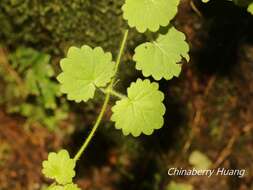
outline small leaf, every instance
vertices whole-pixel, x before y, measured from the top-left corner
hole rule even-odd
[[[179,75],[181,71],[181,64],[177,64],[182,60],[182,57],[189,61],[189,54],[188,56],[189,47],[185,40],[185,35],[181,32],[177,30],[173,27],[168,32],[166,35],[160,35],[156,42],[149,42],[139,45],[135,50],[135,54],[133,58],[136,63],[136,70],[142,70],[143,76],[147,77],[151,75],[154,79],[159,80],[164,77],[167,80]]]
[[[152,83],[148,80],[144,80],[138,79],[136,83],[132,83],[130,87],[127,89],[128,97],[116,102],[116,105],[112,108],[113,114],[111,120],[116,122],[115,126],[118,129],[122,129],[124,135],[131,134],[136,137],[143,133],[147,135],[152,134],[154,129],[158,129],[162,127],[163,123],[163,116],[165,112],[165,107],[162,102],[164,97],[163,93],[158,90],[158,83]]]
[[[204,170],[209,169],[212,164],[212,162],[210,160],[206,155],[199,151],[196,150],[192,152],[189,158],[189,163],[195,167],[196,169],[200,170]]]
[[[247,11],[253,15],[253,2],[250,4],[249,5],[247,9]]]
[[[75,184],[69,184],[64,186],[64,190],[80,190],[80,188]]]
[[[193,190],[193,186],[189,184],[181,183],[177,183],[173,181],[171,182],[170,183],[167,187],[166,190]]]
[[[62,186],[56,185],[52,185],[48,187],[47,186],[46,190],[64,190],[64,187]]]
[[[123,12],[123,16],[125,20],[127,20],[130,27],[136,27],[137,30],[142,33],[144,32],[148,29],[153,32],[158,31],[160,26],[167,26],[177,13],[178,9],[179,0],[126,0],[125,3],[122,8]]]
[[[69,157],[69,153],[65,150],[61,150],[57,153],[52,152],[48,154],[48,159],[47,161],[43,161],[43,167],[42,172],[45,176],[49,178],[54,179],[60,184],[64,185],[72,182],[72,179],[75,175],[75,170],[74,172],[75,165],[75,161]]]
[[[80,190],[80,189],[76,184],[70,183],[72,184],[68,184],[63,186],[59,185],[54,185],[50,186],[45,190]]]
[[[103,49],[100,47],[93,49],[88,46],[82,46],[81,48],[71,47],[68,52],[67,58],[62,59],[60,65],[63,71],[57,78],[61,85],[61,92],[66,93],[69,100],[74,100],[77,102],[86,101],[94,97],[96,87],[104,87],[108,83],[109,83],[114,74],[114,65],[112,61],[112,57],[111,53],[104,53]]]
[[[203,3],[207,3],[211,0],[202,0]]]

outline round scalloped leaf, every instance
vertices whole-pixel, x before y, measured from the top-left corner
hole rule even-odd
[[[154,79],[159,80],[162,78],[169,80],[175,76],[178,77],[181,71],[181,64],[177,64],[184,58],[189,62],[189,56],[188,54],[189,50],[189,46],[185,40],[185,35],[173,27],[169,29],[168,33],[164,35],[160,35],[155,42],[147,42],[140,45],[135,49],[135,54],[133,58],[136,63],[136,70],[142,70],[143,75],[148,78],[151,74]]]
[[[126,0],[125,3],[122,8],[123,12],[123,16],[125,20],[127,20],[130,27],[136,27],[137,30],[142,33],[146,31],[148,29],[153,32],[154,32],[158,31],[160,26],[167,26],[169,23],[175,16],[178,10],[178,8],[179,0]]]
[[[93,49],[90,47],[85,45],[80,48],[72,47],[68,50],[67,58],[62,59],[60,63],[61,68],[63,71],[57,78],[61,85],[61,91],[67,94],[67,98],[70,100],[75,100],[76,102],[85,101],[89,100],[89,99],[94,97],[96,87],[103,87],[107,85],[110,81],[114,74],[114,64],[112,61],[112,57],[111,53],[105,53],[101,47],[97,47]]]
[[[54,179],[60,184],[64,185],[72,182],[72,178],[75,176],[75,172],[74,170],[75,166],[75,162],[74,159],[71,159],[68,152],[65,150],[61,150],[57,153],[53,152],[49,153],[48,158],[49,159],[45,161],[44,160],[42,164],[43,166],[42,173],[47,177],[53,179]]]
[[[165,112],[165,107],[162,102],[164,98],[164,96],[162,92],[158,90],[159,87],[157,83],[152,83],[148,80],[144,80],[138,79],[137,82],[131,84],[131,85],[127,90],[128,97],[117,101],[115,105],[112,109],[113,113],[111,119],[111,120],[115,122],[115,127],[118,129],[122,129],[124,135],[128,135],[131,134],[136,137],[143,133],[147,135],[151,135],[154,129],[158,129],[162,127],[164,122],[163,120],[163,116]]]

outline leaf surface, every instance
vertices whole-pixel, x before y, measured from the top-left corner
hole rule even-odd
[[[97,47],[93,49],[90,47],[85,45],[80,48],[72,47],[68,50],[67,58],[62,59],[60,65],[63,71],[57,78],[61,85],[61,92],[66,93],[69,100],[75,100],[76,102],[87,101],[95,96],[94,95],[96,87],[104,87],[108,83],[109,83],[114,74],[114,64],[112,61],[112,57],[111,53],[105,53],[101,47]]]
[[[65,186],[57,185],[53,185],[47,188],[47,190],[80,190],[80,189],[76,184],[70,183],[72,184],[63,185]]]
[[[247,11],[253,15],[253,2],[250,4],[249,5],[247,9]]]
[[[168,33],[164,35],[160,35],[155,42],[147,42],[140,45],[135,49],[135,54],[133,58],[136,63],[136,69],[141,70],[144,76],[147,77],[152,75],[153,79],[159,80],[162,78],[169,80],[175,76],[178,77],[181,71],[181,64],[177,64],[184,58],[189,62],[189,54],[188,56],[189,47],[185,39],[185,35],[173,27],[169,29]]]
[[[75,165],[75,161],[69,157],[69,153],[65,150],[61,150],[57,153],[51,152],[48,156],[48,160],[44,161],[43,161],[42,165],[43,165],[42,173],[47,177],[53,179],[54,179],[60,184],[64,185],[72,182],[72,179],[75,175],[75,170],[74,172]]]
[[[147,135],[151,135],[153,133],[154,129],[158,129],[162,127],[164,122],[163,120],[163,116],[165,112],[165,107],[162,102],[164,98],[163,93],[158,90],[158,83],[152,83],[148,80],[144,80],[138,79],[137,82],[131,84],[131,85],[127,90],[128,97],[120,100],[116,102],[116,105],[112,108],[113,114],[111,120],[115,122],[115,127],[118,129],[122,129],[124,135],[128,135],[131,134],[136,137],[143,133]]]
[[[177,12],[178,8],[179,0],[126,0],[125,3],[122,8],[123,12],[123,18],[128,21],[129,26],[132,27],[136,27],[137,30],[142,33],[144,32],[148,29],[153,32],[158,31],[160,26],[167,26],[169,23],[171,19],[173,19]]]

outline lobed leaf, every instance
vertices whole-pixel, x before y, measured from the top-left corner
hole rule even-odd
[[[95,96],[94,95],[96,87],[104,87],[108,83],[109,83],[114,74],[114,65],[112,61],[112,57],[111,53],[105,53],[101,47],[97,47],[93,49],[90,47],[85,45],[80,48],[72,47],[68,50],[67,58],[62,59],[60,63],[61,68],[63,71],[57,78],[61,85],[61,91],[67,94],[67,98],[70,100],[75,100],[76,102],[87,101]]]
[[[162,92],[158,90],[158,83],[152,83],[148,80],[144,80],[138,79],[134,84],[133,82],[127,90],[128,97],[120,100],[116,102],[116,104],[112,109],[113,113],[111,119],[111,120],[115,122],[115,127],[118,129],[122,129],[124,135],[128,135],[131,134],[136,137],[143,133],[147,135],[151,135],[153,133],[154,129],[158,129],[162,127],[164,122],[163,120],[163,116],[165,112],[165,107],[162,102],[164,98],[164,96]]]
[[[137,30],[142,33],[144,32],[148,29],[153,32],[158,31],[160,26],[167,26],[169,23],[171,19],[173,19],[176,14],[178,10],[179,0],[126,0],[125,3],[122,8],[123,12],[123,18],[128,21],[129,26],[132,27],[136,27]]]
[[[42,173],[47,177],[53,179],[54,179],[60,184],[64,185],[72,182],[72,178],[75,176],[75,172],[74,170],[75,166],[75,162],[74,159],[71,159],[68,152],[65,150],[61,150],[57,153],[52,152],[48,154],[48,159],[47,161],[43,161],[42,165],[43,165]]]
[[[135,49],[135,54],[133,58],[136,63],[136,69],[141,70],[144,76],[147,77],[151,75],[154,79],[159,80],[162,78],[168,80],[174,77],[174,76],[178,77],[181,71],[181,64],[177,64],[184,58],[189,62],[189,57],[188,53],[189,49],[189,46],[185,40],[185,35],[173,27],[169,29],[168,33],[164,35],[160,35],[155,42],[147,42],[140,45]]]

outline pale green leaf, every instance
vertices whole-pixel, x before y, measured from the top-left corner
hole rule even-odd
[[[249,5],[247,9],[247,11],[253,15],[253,2],[250,4]]]
[[[123,18],[128,21],[129,26],[132,27],[136,27],[137,30],[142,33],[146,31],[147,29],[153,32],[158,31],[160,26],[167,26],[177,13],[178,9],[179,0],[126,0],[125,3],[122,8],[123,12]]]
[[[212,164],[211,160],[204,154],[201,152],[196,150],[192,152],[189,158],[189,163],[195,168],[199,170],[204,170],[209,169]]]
[[[74,172],[75,165],[75,161],[69,157],[69,153],[65,150],[61,150],[57,153],[52,152],[48,154],[48,159],[47,161],[43,161],[43,166],[42,173],[47,177],[53,179],[55,179],[59,184],[63,184],[64,185],[72,182],[72,179],[75,175],[75,170]]]
[[[64,190],[64,187],[59,185],[52,185],[48,187],[47,186],[46,190]]]
[[[193,190],[193,186],[189,184],[183,183],[177,183],[173,181],[171,182],[170,183],[167,187],[166,190]]]
[[[136,63],[136,69],[141,70],[144,76],[147,77],[151,75],[154,79],[159,80],[162,78],[168,80],[174,77],[174,76],[178,77],[181,71],[181,65],[180,63],[184,57],[189,62],[189,54],[188,56],[189,47],[185,39],[185,35],[173,27],[169,29],[168,33],[164,35],[160,35],[156,41],[144,43],[138,46],[135,50],[135,54],[133,58]]]
[[[80,189],[76,184],[70,183],[72,184],[63,185],[65,186],[57,185],[53,185],[49,186],[46,190],[80,190]]]
[[[61,60],[60,66],[63,71],[57,78],[61,85],[61,92],[66,93],[69,100],[75,100],[76,102],[85,101],[89,100],[89,99],[94,97],[96,87],[104,87],[110,81],[114,74],[114,64],[112,61],[112,57],[111,53],[105,53],[101,47],[97,47],[93,49],[88,46],[82,46],[81,48],[71,47],[68,52],[67,57]]]
[[[162,102],[164,98],[163,93],[158,90],[158,83],[152,83],[148,80],[144,80],[138,79],[137,82],[131,84],[131,85],[127,90],[128,97],[120,100],[116,102],[116,105],[112,109],[113,113],[111,119],[111,120],[115,122],[115,127],[118,129],[122,129],[124,135],[131,134],[136,137],[143,133],[147,135],[152,134],[154,129],[158,129],[162,127],[164,122],[163,120],[163,116],[165,112],[165,107]]]
[[[68,184],[64,186],[64,190],[80,190],[80,188],[75,184]]]

